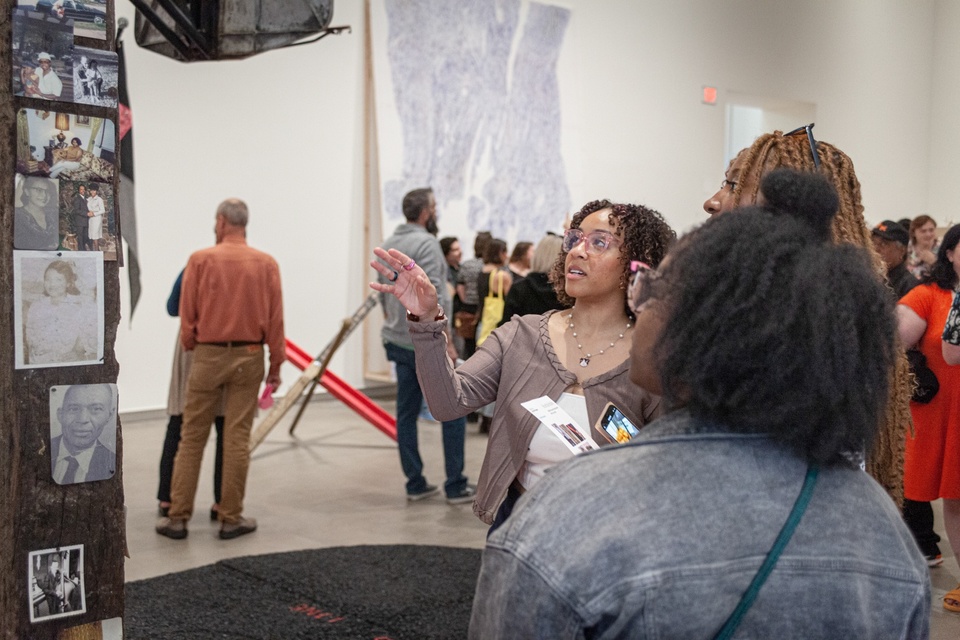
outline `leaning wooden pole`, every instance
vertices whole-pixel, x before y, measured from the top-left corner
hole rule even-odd
[[[15,370],[14,283],[13,269],[14,177],[16,165],[17,113],[19,109],[62,111],[94,117],[109,117],[105,108],[12,96],[11,82],[13,63],[11,14],[17,0],[0,0],[0,147],[0,591],[0,639],[55,639],[67,629],[123,616],[125,535],[121,429],[117,428],[117,472],[110,480],[64,485],[55,484],[51,475],[50,390],[52,386],[117,382],[119,366],[113,349],[120,317],[119,264],[113,260],[104,264],[104,317],[103,364]],[[29,566],[30,552],[83,544],[85,613],[30,623],[32,575]],[[114,11],[112,1],[107,4],[107,48],[114,49]]]

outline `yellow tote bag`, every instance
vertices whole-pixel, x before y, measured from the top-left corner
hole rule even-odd
[[[493,270],[490,275],[488,295],[484,298],[484,303],[480,325],[480,330],[476,342],[477,346],[480,346],[497,326],[503,316],[505,302],[503,294],[503,278],[497,278],[498,285],[496,293],[493,289],[494,285],[494,277],[499,274],[499,270]]]

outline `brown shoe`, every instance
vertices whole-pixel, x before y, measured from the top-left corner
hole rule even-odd
[[[219,533],[220,539],[231,539],[254,532],[257,528],[257,521],[253,518],[245,518],[241,517],[236,523],[222,523]]]
[[[185,521],[181,520],[173,520],[168,517],[163,517],[158,520],[155,529],[157,533],[166,537],[177,540],[186,538],[188,534]]]

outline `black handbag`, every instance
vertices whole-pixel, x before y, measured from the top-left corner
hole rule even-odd
[[[928,403],[935,397],[939,390],[939,383],[933,371],[927,366],[926,357],[917,349],[909,349],[906,353],[910,366],[911,370],[915,377],[916,383],[911,400],[915,402],[924,404]]]

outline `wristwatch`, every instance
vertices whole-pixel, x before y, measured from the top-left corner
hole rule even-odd
[[[438,304],[437,315],[432,319],[435,321],[445,320],[447,319],[442,306]],[[408,310],[406,314],[406,317],[409,322],[421,322],[421,317],[412,313]]]

